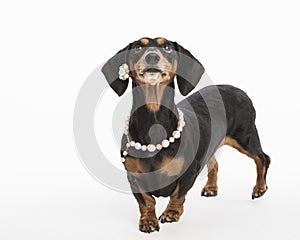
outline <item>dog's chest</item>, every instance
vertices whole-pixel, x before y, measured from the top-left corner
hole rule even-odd
[[[179,156],[174,157],[164,156],[162,154],[162,156],[154,158],[137,158],[129,156],[126,157],[125,160],[124,164],[127,171],[131,174],[137,177],[142,177],[143,173],[146,173],[155,172],[161,175],[168,177],[178,176],[182,171],[185,163],[184,157],[177,157]]]

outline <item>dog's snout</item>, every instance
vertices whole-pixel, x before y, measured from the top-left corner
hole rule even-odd
[[[150,52],[152,53],[148,53],[145,57],[145,60],[147,63],[152,65],[158,63],[160,59],[160,56],[156,53]]]

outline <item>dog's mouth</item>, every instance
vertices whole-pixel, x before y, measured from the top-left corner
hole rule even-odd
[[[160,83],[165,80],[168,76],[168,73],[159,68],[149,67],[147,68],[142,69],[144,70],[139,71],[139,77],[142,81],[142,82],[146,84],[155,85]]]
[[[149,67],[150,68],[146,68],[141,72],[145,73],[147,72],[150,73],[163,73],[163,71],[162,70],[157,68]]]

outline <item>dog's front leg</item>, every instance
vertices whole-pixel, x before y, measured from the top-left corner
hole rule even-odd
[[[179,189],[178,184],[176,188],[170,197],[170,200],[168,205],[166,209],[162,214],[159,219],[160,219],[161,223],[164,223],[169,222],[167,223],[175,222],[179,221],[181,215],[182,215],[184,207],[183,206],[183,205],[185,201],[185,195],[181,196],[179,196]]]
[[[159,226],[155,211],[155,199],[149,194],[144,191],[142,185],[146,182],[142,180],[140,174],[144,172],[143,167],[140,160],[132,157],[127,157],[124,164],[127,171],[127,175],[130,185],[132,191],[139,205],[140,213],[141,214],[139,222],[139,229],[143,232],[150,233],[155,231],[159,231]]]
[[[138,202],[141,216],[140,215],[139,226],[139,230],[143,232],[150,233],[155,231],[159,231],[159,226],[155,211],[155,200],[152,196],[147,193],[134,193],[134,195]]]

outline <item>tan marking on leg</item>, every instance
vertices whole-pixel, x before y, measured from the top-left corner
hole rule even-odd
[[[154,214],[155,216],[155,206],[156,202],[154,198],[150,195],[146,193],[141,193],[144,199],[145,203],[145,204],[140,203],[139,205],[141,216],[145,217],[149,215],[149,214],[152,215]]]
[[[146,193],[141,193],[143,198],[144,198],[145,204],[139,202],[139,206],[141,217],[140,215],[139,226],[140,231],[149,233],[155,231],[159,231],[158,219],[157,219],[155,211],[155,206],[156,202],[154,198],[150,195]]]
[[[147,45],[149,42],[150,41],[146,38],[142,38],[141,40],[140,38],[140,42],[144,45]]]
[[[170,177],[174,176],[179,175],[182,170],[184,164],[184,160],[182,157],[176,158],[165,157],[164,159],[163,157],[161,168],[160,166],[160,171],[161,173]]]
[[[208,179],[206,184],[201,193],[202,196],[210,197],[212,196],[216,196],[217,194],[218,189],[217,182],[218,164],[214,156],[210,159],[210,160],[207,165],[208,169]]]
[[[160,217],[161,218],[159,218],[162,223],[169,222],[175,222],[179,221],[180,218],[183,213],[184,209],[184,207],[183,205],[185,201],[185,195],[180,197],[178,196],[179,192],[179,185],[177,185],[174,191],[170,197],[170,200],[168,205],[166,209]]]
[[[166,42],[166,39],[162,38],[159,38],[155,41],[157,41],[157,43],[161,45],[162,44]]]
[[[228,145],[236,149],[240,152],[244,154],[245,154],[251,158],[254,158],[254,156],[252,155],[241,146],[236,140],[229,137],[225,137],[224,142],[224,144]]]
[[[266,190],[267,190],[267,186],[265,178],[265,174],[266,168],[263,164],[261,160],[257,157],[255,157],[254,160],[256,164],[257,174],[256,184],[254,188],[253,189],[252,198],[257,198],[263,195]]]
[[[257,173],[257,178],[255,187],[254,187],[252,196],[253,198],[260,197],[267,189],[267,185],[264,177],[265,175],[266,168],[263,164],[261,159],[257,156],[253,155],[246,150],[235,140],[229,137],[225,137],[225,144],[226,144],[236,149],[240,152],[246,155],[254,160],[256,165]]]

